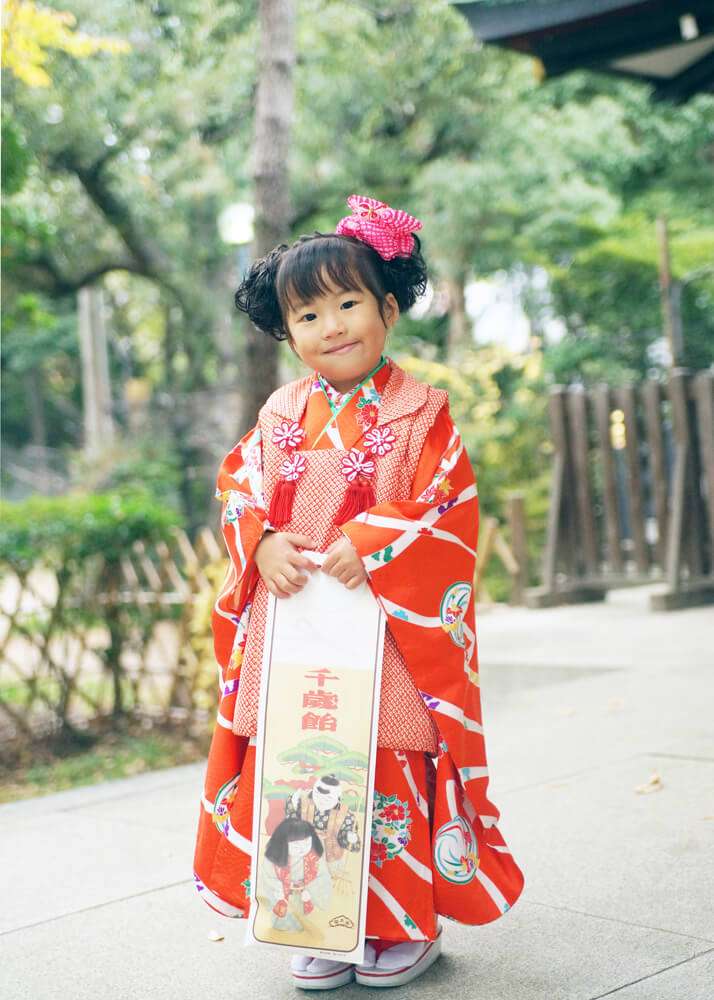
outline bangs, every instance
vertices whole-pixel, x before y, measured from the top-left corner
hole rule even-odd
[[[375,267],[368,255],[370,248],[342,236],[325,235],[321,238],[313,238],[293,246],[281,262],[276,279],[276,290],[280,306],[284,316],[290,311],[296,312],[302,304],[310,302],[335,290],[344,291],[359,291],[366,287],[379,299],[384,294]]]

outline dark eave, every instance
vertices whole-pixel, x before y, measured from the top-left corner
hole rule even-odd
[[[714,92],[714,0],[643,0],[627,3],[617,0],[522,0],[500,3],[493,0],[477,0],[453,3],[469,21],[475,34],[483,41],[530,55],[541,61],[547,77],[554,77],[575,69],[587,68],[647,81],[653,85],[657,96],[681,101],[699,92]],[[681,19],[688,16],[688,27],[695,24],[697,37],[684,39]]]

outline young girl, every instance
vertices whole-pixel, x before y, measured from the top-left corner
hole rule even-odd
[[[282,244],[254,264],[236,294],[236,303],[266,335],[286,340],[311,373],[273,392],[261,410],[258,422],[225,457],[218,475],[216,496],[223,501],[222,527],[232,563],[213,611],[215,652],[222,671],[219,713],[208,761],[195,858],[195,883],[206,903],[227,916],[245,917],[249,908],[253,789],[261,657],[269,592],[284,600],[301,589],[316,569],[303,550],[326,552],[321,569],[352,589],[366,581],[387,615],[379,722],[364,965],[357,967],[296,954],[291,965],[295,984],[304,989],[333,987],[352,980],[375,987],[400,985],[417,977],[438,957],[441,941],[438,914],[468,924],[483,924],[502,916],[520,895],[524,879],[496,826],[500,813],[487,797],[488,775],[480,703],[473,587],[478,521],[477,491],[471,465],[449,414],[447,392],[417,381],[385,354],[387,333],[424,290],[427,276],[414,217],[375,200],[354,195],[347,200],[353,214],[341,220],[333,234],[304,235],[289,247]]]

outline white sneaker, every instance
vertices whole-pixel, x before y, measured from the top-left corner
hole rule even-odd
[[[435,941],[417,942],[404,942],[387,949],[381,953],[373,967],[359,966],[355,971],[355,979],[359,984],[376,988],[383,988],[403,985],[415,979],[428,969],[437,959],[441,952],[442,930],[440,927]]]
[[[337,988],[352,981],[354,977],[354,965],[310,956],[294,955],[291,961],[293,981],[296,987],[304,990]],[[303,964],[303,960],[306,960],[305,968],[298,967]]]

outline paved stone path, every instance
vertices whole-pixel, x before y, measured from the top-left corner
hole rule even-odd
[[[500,827],[526,875],[526,889],[513,910],[493,924],[474,928],[445,923],[445,956],[415,984],[390,991],[390,998],[486,1000],[710,1000],[714,992],[714,613],[710,608],[655,614],[647,609],[647,589],[613,592],[604,604],[540,610],[497,608],[479,614],[479,652],[493,799],[502,812]],[[227,1000],[279,1000],[296,997],[283,957],[242,945],[244,923],[219,917],[198,899],[191,882],[191,860],[203,766],[191,765],[0,807],[1,900],[0,913],[0,996],[5,1000]],[[378,993],[352,985],[333,994],[347,1000]],[[641,795],[635,789],[654,780],[655,791]],[[208,939],[212,929],[225,935],[219,943]]]

